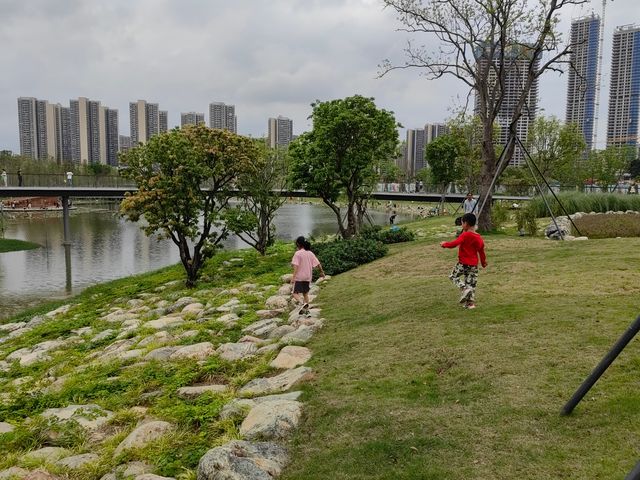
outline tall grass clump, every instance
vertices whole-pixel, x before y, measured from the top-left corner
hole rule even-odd
[[[589,212],[602,213],[613,211],[640,210],[640,195],[633,195],[609,193],[560,192],[557,196],[567,212],[571,214],[578,212],[591,213]],[[538,218],[548,217],[549,215],[542,197],[538,196],[530,202],[530,207]],[[555,216],[565,214],[558,203],[551,194],[545,196]]]

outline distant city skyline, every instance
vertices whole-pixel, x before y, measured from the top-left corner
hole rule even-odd
[[[452,116],[455,110],[466,103],[468,91],[463,84],[448,77],[437,81],[426,81],[417,70],[395,71],[378,80],[379,65],[386,57],[397,64],[404,61],[403,49],[409,35],[395,31],[399,26],[392,11],[376,0],[333,0],[329,2],[295,2],[280,0],[265,3],[248,0],[200,2],[167,1],[158,6],[145,0],[139,2],[83,0],[79,3],[68,0],[53,2],[7,0],[3,5],[3,21],[0,25],[0,39],[11,48],[0,49],[3,74],[0,83],[0,149],[20,150],[16,114],[16,97],[30,96],[64,104],[72,97],[96,98],[120,112],[120,133],[129,133],[128,102],[139,97],[159,102],[168,113],[168,126],[179,125],[181,111],[205,111],[209,102],[220,99],[234,105],[239,113],[238,132],[256,137],[267,135],[266,119],[280,112],[293,120],[296,135],[310,128],[311,103],[359,94],[374,97],[379,107],[394,111],[397,120],[407,128],[418,128],[426,122],[441,122]],[[613,30],[617,26],[640,20],[636,0],[618,0],[609,3],[606,16],[599,147],[604,146]],[[540,103],[545,115],[565,116],[567,76],[548,73],[540,81]],[[566,40],[571,19],[600,12],[600,3],[563,9],[558,29]],[[411,37],[436,52],[439,46],[432,36],[422,35]]]

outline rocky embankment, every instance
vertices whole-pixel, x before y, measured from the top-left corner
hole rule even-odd
[[[313,354],[305,345],[324,322],[318,307],[303,316],[291,302],[289,276],[282,276],[282,286],[243,283],[235,288],[191,290],[187,296],[176,281],[130,297],[106,301],[95,295],[95,305],[84,303],[66,305],[27,321],[0,325],[0,451],[0,479],[52,480],[57,478],[157,480],[175,476],[205,480],[228,479],[269,479],[277,477],[288,462],[286,441],[298,424],[304,411],[297,386],[313,377],[313,371],[304,365]],[[321,287],[314,285],[311,293],[313,299]]]

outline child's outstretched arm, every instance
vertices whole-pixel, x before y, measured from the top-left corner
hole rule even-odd
[[[443,248],[454,248],[458,246],[462,241],[462,235],[456,239],[450,242],[441,242],[440,245]]]

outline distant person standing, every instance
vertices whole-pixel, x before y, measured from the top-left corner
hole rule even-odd
[[[474,200],[473,195],[469,192],[466,196],[465,200],[463,202],[463,212],[464,214],[471,213],[475,215],[479,214],[478,213],[478,199]]]
[[[18,185],[19,187],[23,186],[23,179],[21,171],[21,169],[18,169],[17,173],[18,179]]]
[[[7,173],[5,169],[2,169],[2,173],[0,174],[3,186],[6,187],[8,186],[7,177]]]
[[[66,171],[66,176],[67,186],[71,187],[72,185],[73,173],[72,171],[68,171],[67,173]]]
[[[392,227],[395,223],[395,220],[397,216],[395,211],[393,211],[393,212],[389,219],[389,223]]]

